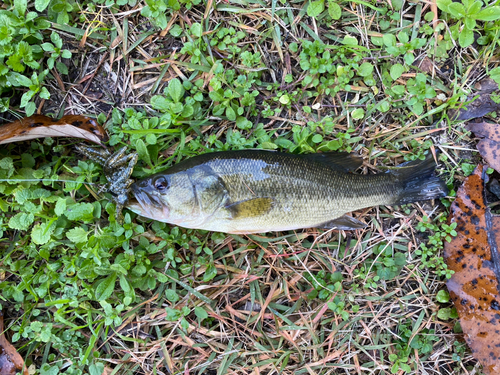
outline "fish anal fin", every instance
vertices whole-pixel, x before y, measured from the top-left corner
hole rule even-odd
[[[274,203],[274,199],[267,197],[261,197],[257,198],[253,198],[229,204],[226,207],[230,212],[233,219],[237,218],[241,218],[256,217],[265,214],[270,211]]]
[[[338,218],[331,221],[326,222],[317,226],[319,228],[327,229],[350,230],[358,229],[366,227],[367,225],[356,219],[352,217],[348,216],[342,216]]]
[[[345,152],[325,152],[323,153],[307,154],[302,156],[309,160],[316,162],[321,163],[335,170],[346,172],[352,172],[359,168],[363,164],[363,160],[359,157],[354,154]]]

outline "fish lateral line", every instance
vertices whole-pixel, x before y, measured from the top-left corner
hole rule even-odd
[[[344,230],[353,230],[365,228],[367,224],[345,214],[358,210],[381,205],[392,206],[445,197],[448,193],[447,184],[436,175],[436,163],[430,154],[423,160],[417,160],[401,164],[387,172],[370,175],[354,173],[362,164],[362,159],[355,155],[343,153],[326,153],[302,155],[254,150],[238,150],[201,154],[182,161],[167,169],[131,184],[131,191],[137,203],[128,206],[132,211],[147,218],[185,227],[228,233],[245,234],[313,228]]]

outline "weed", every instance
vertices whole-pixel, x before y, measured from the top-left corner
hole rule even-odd
[[[141,13],[144,17],[151,19],[152,23],[158,27],[163,29],[167,27],[167,9],[170,11],[177,11],[180,9],[180,5],[178,1],[174,0],[167,1],[163,0],[145,0],[146,6],[142,8]]]
[[[412,371],[412,363],[409,358],[413,350],[417,350],[422,356],[432,352],[434,343],[438,340],[433,329],[429,329],[425,328],[415,335],[414,323],[410,321],[399,324],[398,329],[398,333],[400,340],[395,345],[396,353],[389,354],[389,358],[393,363],[391,369],[391,373],[395,374],[401,371],[408,373]]]
[[[474,31],[476,31],[477,21],[494,21],[500,19],[500,6],[489,6],[483,9],[483,1],[479,0],[463,0],[460,2],[454,2],[451,0],[438,0],[437,5],[442,11],[448,13],[458,21],[457,23],[449,28],[451,32],[459,42],[460,46],[463,48],[470,46],[474,40]],[[458,34],[458,38],[456,38],[456,34]]]
[[[424,110],[424,104],[426,99],[430,99],[435,98],[436,94],[435,90],[431,86],[427,84],[427,78],[423,73],[418,73],[415,79],[409,79],[407,85],[408,93],[410,94],[410,98],[407,103],[416,115],[420,115]]]
[[[220,51],[229,52],[228,58],[233,58],[237,54],[243,51],[238,45],[238,43],[247,36],[243,31],[236,31],[235,27],[226,28],[222,27],[213,34],[213,37],[210,41],[210,46],[217,47]],[[259,53],[253,54],[249,51],[245,51],[241,56],[241,60],[244,65],[251,67],[254,65],[258,65],[262,64]]]
[[[326,273],[325,271],[321,271],[315,274],[310,274],[308,273],[304,275],[305,279],[309,281],[312,285],[314,289],[308,294],[308,298],[313,299],[317,297],[322,300],[327,300],[331,297],[334,292],[339,292],[342,288],[342,275],[340,272]]]
[[[66,65],[59,61],[57,61],[60,57],[68,59],[71,58],[72,55],[70,51],[66,49],[62,49],[63,42],[60,36],[56,33],[52,32],[50,36],[52,43],[47,42],[42,44],[41,46],[44,51],[50,53],[50,56],[47,60],[47,65],[49,69],[54,69],[54,63],[58,71],[62,74],[68,74],[68,70]]]
[[[457,319],[458,315],[457,311],[455,307],[444,307],[439,309],[437,313],[437,317],[442,320]],[[440,290],[437,294],[436,296],[436,300],[441,303],[449,303],[450,301],[450,297],[448,292],[444,290]]]
[[[41,17],[35,12],[26,13],[27,7],[26,2],[19,0],[14,2],[14,7],[9,10],[0,10],[0,113],[8,110],[10,106],[10,99],[13,94],[24,87],[28,89],[21,99],[21,108],[25,108],[27,115],[33,114],[36,108],[33,98],[37,94],[43,99],[48,99],[50,96],[47,90],[41,86],[49,71],[43,70],[38,60],[44,55],[40,45],[44,38],[42,31],[49,28],[50,24],[45,18]]]
[[[426,244],[422,243],[415,253],[421,257],[422,261],[421,269],[424,267],[434,269],[436,273],[449,279],[454,272],[448,268],[443,259],[440,255],[444,247],[444,242],[450,242],[452,238],[458,234],[455,230],[457,223],[446,224],[446,217],[442,215],[437,217],[432,221],[427,217],[425,217],[417,224],[416,229],[422,232],[429,232],[431,233],[428,238]]]

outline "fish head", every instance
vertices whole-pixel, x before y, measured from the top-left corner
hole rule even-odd
[[[174,174],[163,173],[159,173],[134,183],[131,187],[135,200],[131,200],[128,205],[128,208],[142,216],[164,222],[181,225],[199,216],[198,213],[198,204],[194,189],[187,172],[172,173]]]

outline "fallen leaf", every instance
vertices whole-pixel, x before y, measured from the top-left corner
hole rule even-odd
[[[493,194],[498,198],[500,199],[500,184],[498,180],[496,179],[492,179],[490,182],[489,187],[489,191]]]
[[[500,269],[500,255],[499,251],[500,237],[500,216],[491,214],[490,210],[485,206],[484,195],[483,166],[479,165],[472,175],[467,178],[457,193],[457,198],[451,207],[450,221],[457,223],[456,229],[457,235],[450,243],[446,243],[444,255],[449,269],[456,272],[447,283],[448,290],[457,310],[466,341],[471,348],[474,356],[480,361],[486,374],[500,374],[500,295],[499,291]]]
[[[476,136],[481,137],[487,138],[500,143],[500,125],[491,123],[483,122],[478,123],[468,123],[468,129],[473,132],[474,132]]]
[[[23,375],[29,375],[27,367],[26,368],[23,358],[19,354],[11,343],[5,338],[4,333],[3,316],[0,311],[0,375],[14,375],[18,372],[22,371]]]
[[[431,60],[426,56],[422,57],[424,58],[418,59],[416,60],[414,65],[415,65],[423,72],[428,73],[433,75],[437,72],[441,73],[438,67],[436,67],[432,60]]]
[[[0,144],[30,140],[31,139],[49,137],[71,137],[82,138],[100,145],[108,138],[104,129],[93,119],[79,115],[70,115],[64,116],[58,121],[54,120],[49,117],[41,115],[34,115],[11,123],[5,124],[0,126]]]
[[[481,155],[494,170],[500,172],[500,125],[486,122],[481,122],[479,123],[469,123],[467,128],[471,131],[478,137],[483,138],[477,145],[477,148]]]
[[[464,121],[484,116],[491,112],[500,110],[500,104],[495,102],[492,97],[498,96],[498,84],[489,78],[487,78],[477,84],[478,91],[469,96],[466,101],[473,101],[458,110],[451,110],[448,116],[454,120]]]
[[[488,77],[476,83],[475,82],[474,88],[479,91],[482,92],[490,92],[490,93],[498,90],[499,89],[499,85],[492,79]]]

